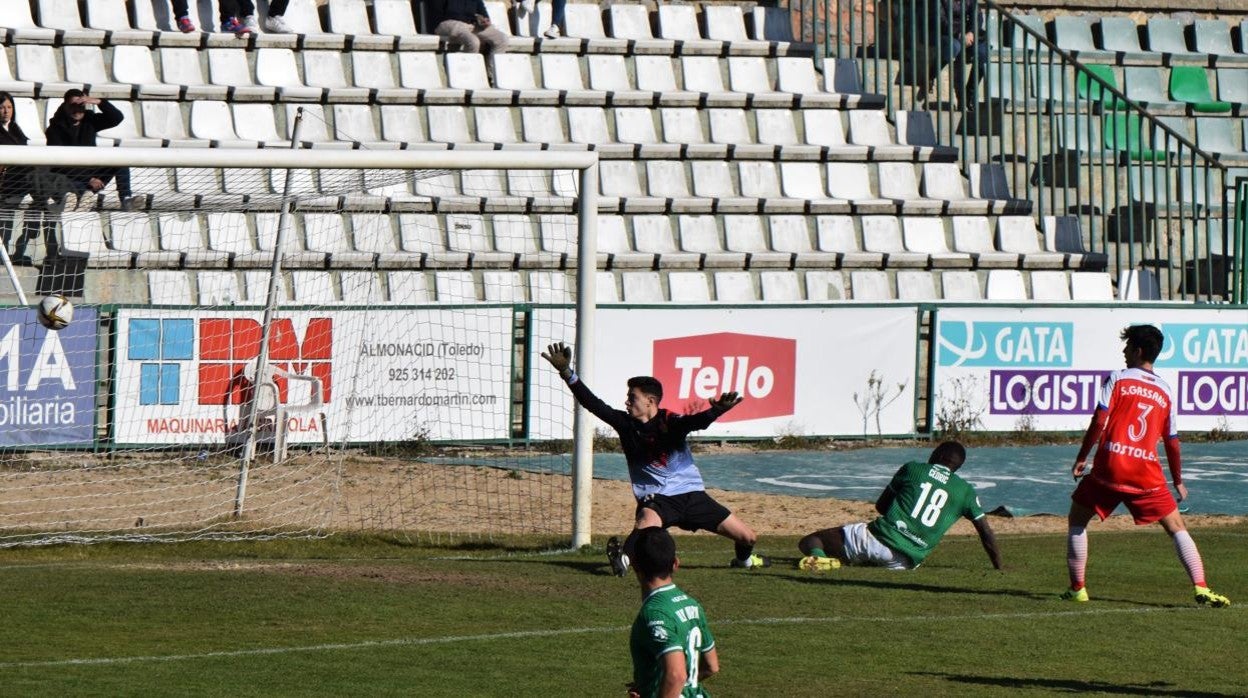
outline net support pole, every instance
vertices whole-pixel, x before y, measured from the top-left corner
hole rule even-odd
[[[260,343],[251,398],[244,407],[247,427],[249,431],[239,469],[233,515],[236,519],[241,517],[245,501],[250,465],[256,454],[258,399],[260,394],[259,385],[267,377],[271,324],[276,310],[284,242],[288,227],[291,207],[290,193],[293,182],[294,170],[289,168],[285,172],[282,196],[282,203],[277,226],[265,307],[262,322]],[[291,150],[298,149],[302,130],[303,108],[299,107],[296,112],[292,135]],[[285,425],[275,424],[274,429],[283,429]]]
[[[596,163],[580,170],[578,214],[578,246],[575,363],[576,369],[581,375],[592,376],[594,355],[594,324],[596,299],[597,245],[597,195],[599,167]],[[577,548],[590,544],[592,531],[593,428],[593,418],[579,403],[575,409],[573,425],[573,498],[572,547]]]

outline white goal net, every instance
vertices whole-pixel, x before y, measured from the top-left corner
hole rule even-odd
[[[0,160],[29,170],[30,192],[0,201],[0,224],[9,234],[5,308],[0,308],[0,369],[0,546],[111,540],[175,540],[324,534],[337,531],[380,531],[439,539],[526,534],[542,545],[573,538],[572,418],[557,382],[533,379],[545,341],[577,341],[578,237],[587,231],[581,177],[596,170],[591,154],[297,150],[199,151],[73,149],[73,171],[59,160],[69,148],[0,148]],[[75,319],[59,332],[42,328],[32,307],[40,297],[60,293],[74,301]],[[89,170],[113,175],[99,194],[76,192],[74,178]],[[116,191],[122,162],[129,163],[129,192]]]

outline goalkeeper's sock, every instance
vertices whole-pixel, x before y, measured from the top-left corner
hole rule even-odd
[[[811,548],[809,552],[809,556],[824,558],[828,557],[824,550],[820,548]]]
[[[742,543],[735,543],[735,554],[738,561],[742,563],[747,563],[753,552],[754,545]]]

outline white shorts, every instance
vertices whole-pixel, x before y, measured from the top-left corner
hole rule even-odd
[[[906,570],[914,568],[914,563],[906,556],[896,552],[876,539],[868,529],[866,523],[856,523],[843,526],[844,550],[849,563],[854,565],[875,566],[891,569]]]

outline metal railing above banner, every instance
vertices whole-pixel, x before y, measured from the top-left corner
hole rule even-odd
[[[1201,148],[1188,135],[1186,118],[1197,113],[1230,117],[1231,107],[1213,99],[1203,66],[1170,66],[1171,61],[1142,66],[1140,74],[1154,79],[1157,95],[1144,102],[1140,90],[1126,95],[1118,66],[1122,55],[1106,51],[1082,56],[1060,48],[1047,38],[1043,21],[1035,15],[1020,16],[990,0],[791,0],[789,9],[798,14],[800,39],[815,43],[819,60],[854,59],[864,91],[882,94],[899,128],[898,141],[905,143],[924,137],[958,148],[966,174],[986,164],[1003,173],[1012,198],[1029,200],[1038,219],[1051,216],[1078,221],[1079,239],[1068,237],[1065,242],[1104,256],[1124,299],[1243,303],[1243,231],[1234,224],[1243,199],[1226,160]],[[1169,93],[1159,76],[1169,70]]]

